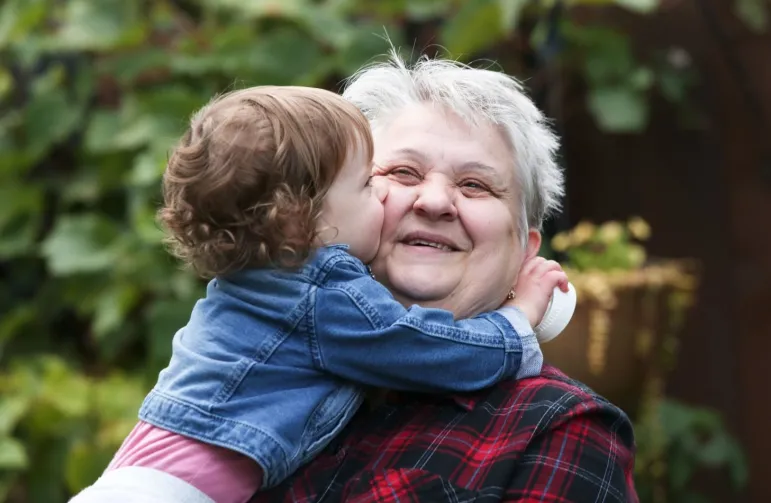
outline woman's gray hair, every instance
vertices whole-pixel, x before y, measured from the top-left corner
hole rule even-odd
[[[357,106],[369,120],[374,131],[383,126],[397,112],[409,105],[420,103],[433,103],[445,106],[473,125],[492,123],[500,127],[513,148],[515,157],[512,167],[516,167],[517,177],[521,190],[520,236],[526,243],[528,227],[541,230],[544,219],[560,209],[560,199],[564,192],[564,177],[555,159],[560,144],[543,114],[524,93],[520,82],[513,77],[500,72],[476,68],[451,60],[422,57],[409,67],[394,49],[387,61],[370,65],[361,69],[348,80],[343,96]]]

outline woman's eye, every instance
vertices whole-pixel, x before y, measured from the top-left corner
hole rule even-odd
[[[483,184],[479,182],[472,180],[461,182],[460,186],[465,189],[476,192],[482,191],[489,192],[489,189]]]
[[[402,167],[400,168],[396,168],[391,171],[391,174],[403,176],[416,176],[416,174],[411,169]]]
[[[393,178],[397,182],[405,184],[411,184],[418,183],[420,179],[420,174],[415,170],[411,168],[407,167],[396,167],[388,172],[389,177]]]

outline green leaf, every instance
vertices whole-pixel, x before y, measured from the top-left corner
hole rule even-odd
[[[451,54],[456,57],[462,56],[468,58],[480,50],[488,47],[501,38],[504,32],[501,20],[502,16],[499,0],[467,0],[455,14],[444,24],[441,34],[441,39],[444,45]]]
[[[57,275],[65,275],[103,271],[109,268],[115,260],[117,256],[115,247],[119,232],[115,225],[108,219],[97,214],[86,214],[82,215],[68,215],[60,217],[55,228],[44,242],[41,249],[51,271]]]
[[[64,90],[59,88],[42,91],[36,95],[26,108],[24,121],[25,133],[28,143],[28,149],[37,156],[41,156],[53,145],[62,141],[75,129],[82,119],[82,108],[67,98]]]
[[[588,106],[598,125],[604,131],[616,133],[637,133],[643,130],[647,124],[648,118],[648,108],[647,101],[644,95],[630,88],[618,87],[614,88],[596,88],[591,90],[588,97]]]
[[[392,15],[400,15],[404,12],[410,20],[421,21],[432,19],[439,17],[444,17],[452,6],[451,0],[408,0],[401,6],[401,10],[392,13]],[[386,4],[390,2],[380,2]]]
[[[301,81],[305,75],[314,74],[314,69],[323,63],[323,56],[319,47],[312,40],[302,33],[295,30],[285,29],[277,29],[257,42],[252,49],[249,59],[246,63],[249,70],[260,75],[260,81],[277,85],[293,84]]]
[[[127,431],[122,431],[123,436],[129,432],[136,420],[137,411],[149,389],[137,377],[114,373],[99,382],[94,394],[96,408],[99,412],[102,422],[107,423],[119,422],[126,420],[131,423]],[[108,436],[109,444],[120,443],[122,438]]]
[[[659,0],[614,0],[617,4],[627,9],[639,14],[647,14],[651,13],[656,10],[659,4]]]
[[[40,398],[41,402],[50,407],[65,418],[84,418],[90,410],[92,387],[88,379],[71,368],[61,360],[57,358],[49,358],[44,361],[44,372]]]
[[[0,257],[7,258],[27,254],[33,246],[41,223],[41,214],[43,203],[43,191],[35,185],[11,186],[0,187]]]
[[[59,32],[54,40],[59,48],[82,50],[104,50],[117,45],[129,34],[128,27],[137,28],[141,26],[137,24],[138,14],[138,2],[122,0],[69,0],[65,5]]]
[[[0,258],[7,259],[28,256],[33,251],[38,232],[37,222],[34,215],[23,215],[7,224],[0,235]]]
[[[27,468],[29,462],[26,450],[24,446],[19,440],[9,437],[0,437],[0,470],[19,470]]]
[[[38,215],[42,209],[43,199],[43,193],[40,187],[31,184],[13,187],[9,186],[0,186],[0,231],[14,219],[22,215]]]
[[[74,444],[72,448],[69,450],[65,465],[66,466],[65,477],[67,488],[70,493],[77,493],[95,481],[102,473],[110,462],[112,453],[95,447],[93,444],[81,441]]]
[[[767,29],[769,22],[769,3],[765,0],[734,0],[734,13],[740,19],[753,31],[759,33],[763,32]]]
[[[134,285],[126,283],[121,283],[113,282],[109,288],[99,296],[94,314],[94,318],[92,327],[94,335],[98,341],[103,338],[121,326],[124,321],[126,316],[135,305],[139,299],[140,293]]]
[[[34,28],[44,20],[48,6],[46,0],[6,0],[0,7],[0,49],[4,48],[12,43],[26,38],[30,32]]]
[[[116,111],[98,110],[93,113],[87,126],[85,136],[85,147],[87,151],[96,154],[108,152],[120,148],[116,140],[123,126],[123,121],[122,114]]]
[[[529,2],[529,0],[498,0],[499,2],[501,14],[501,24],[504,32],[509,32],[516,28],[522,11]]]
[[[129,201],[129,213],[131,226],[137,238],[141,243],[153,245],[153,248],[161,244],[165,234],[163,230],[156,219],[157,206],[162,197],[158,190],[159,184],[148,189],[132,191]]]
[[[628,80],[633,89],[644,91],[649,89],[654,84],[654,75],[653,71],[646,67],[637,67]]]
[[[394,27],[385,28],[381,25],[377,25],[373,23],[363,23],[355,28],[349,43],[336,54],[337,70],[344,75],[351,75],[364,65],[372,62],[375,58],[387,53],[391,46],[389,40],[396,48],[402,44],[399,31]],[[385,36],[387,32],[389,39]]]
[[[27,303],[18,306],[6,313],[0,319],[0,353],[2,353],[2,346],[19,334],[21,330],[28,326],[40,316],[36,305]],[[3,256],[3,251],[0,245],[0,256]],[[2,433],[2,428],[0,428],[0,433]]]
[[[251,18],[262,18],[266,17],[291,19],[296,18],[302,15],[304,9],[308,9],[310,6],[308,0],[251,0],[247,2],[239,0],[205,0],[206,4],[213,7],[227,9]]]
[[[155,365],[161,364],[165,366],[171,356],[171,342],[176,332],[181,328],[186,325],[189,320],[192,309],[197,299],[185,299],[181,300],[161,300],[154,303],[149,311],[147,320],[150,328],[147,333],[149,346],[149,357]]]
[[[302,11],[298,21],[307,33],[317,40],[338,50],[346,46],[354,35],[357,26],[351,24],[348,20],[344,18],[341,12],[328,4],[321,4],[305,7]]]
[[[7,502],[5,501],[10,501],[9,496],[11,490],[15,487],[18,482],[19,476],[19,472],[12,472],[8,473],[0,473],[0,501]]]
[[[36,456],[34,469],[27,471],[24,478],[26,491],[25,498],[27,503],[44,503],[61,502],[66,470],[66,462],[69,450],[70,440],[55,437],[50,439],[41,439],[45,444],[39,448],[44,449],[45,455]]]
[[[162,72],[169,64],[170,56],[169,52],[160,48],[148,48],[142,50],[125,54],[116,54],[111,56],[98,62],[99,73],[103,75],[109,75],[114,77],[120,82],[125,85],[130,83],[145,72],[157,70]]]
[[[628,81],[629,75],[635,71],[636,64],[629,41],[623,35],[613,31],[602,29],[590,29],[585,33],[581,33],[580,37],[576,42],[584,47],[587,53],[584,65],[584,72],[590,84],[596,87],[612,85],[619,85]]]
[[[658,86],[664,98],[674,103],[680,103],[685,99],[688,90],[692,84],[690,80],[679,72],[671,71],[660,72],[657,76]]]
[[[166,151],[161,151],[149,149],[136,156],[133,167],[128,180],[130,184],[140,186],[153,185],[157,185],[160,181],[165,170],[166,164],[168,157]]]
[[[3,100],[9,95],[13,88],[13,83],[14,83],[12,74],[4,68],[0,68],[0,100]]]
[[[27,411],[30,404],[27,398],[20,396],[8,396],[0,399],[0,437],[10,435],[16,427],[18,423]]]

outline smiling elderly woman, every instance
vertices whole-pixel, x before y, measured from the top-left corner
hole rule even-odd
[[[544,218],[558,207],[563,178],[554,160],[557,142],[540,113],[515,80],[501,73],[466,67],[454,62],[422,59],[411,69],[395,56],[391,61],[364,69],[352,78],[343,95],[359,107],[370,120],[375,140],[375,174],[389,184],[380,249],[372,265],[373,274],[404,304],[448,308],[460,319],[499,307],[525,260],[537,254],[541,243],[540,231]],[[342,435],[323,453],[279,487],[255,496],[253,502],[310,502],[481,501],[618,502],[637,501],[632,477],[634,444],[632,428],[627,417],[616,407],[546,364],[540,377],[502,383],[485,391],[457,396],[433,396],[390,393],[382,403],[362,409]]]

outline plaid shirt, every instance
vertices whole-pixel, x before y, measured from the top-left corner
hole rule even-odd
[[[504,501],[557,503],[612,502],[637,502],[633,480],[634,442],[632,427],[626,415],[619,409],[550,366],[545,366],[540,377],[502,383],[488,390],[447,398],[413,394],[393,393],[376,409],[361,410],[344,432],[320,455],[278,487],[256,495],[250,503],[273,502],[351,502],[355,503],[460,502],[486,503]]]

